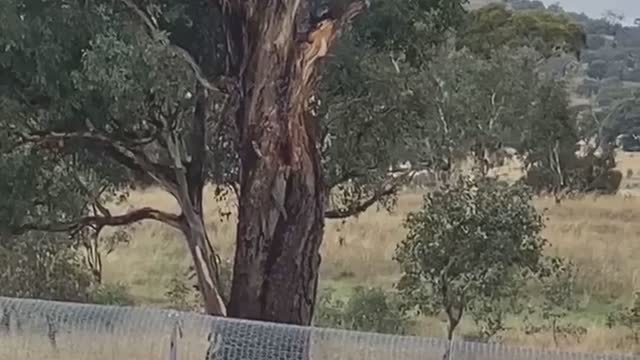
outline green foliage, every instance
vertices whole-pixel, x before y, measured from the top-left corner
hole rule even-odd
[[[406,334],[412,324],[402,310],[398,299],[391,293],[379,288],[369,288],[357,287],[346,301],[339,298],[333,289],[325,289],[319,295],[314,320],[315,325],[320,326],[362,331],[395,334]]]
[[[611,22],[604,18],[596,19],[585,17],[581,17],[576,20],[582,24],[584,28],[586,33],[591,34],[614,36],[618,33],[621,27],[620,23],[615,23]]]
[[[166,296],[169,303],[170,308],[181,311],[199,311],[202,306],[201,299],[198,292],[193,290],[194,289],[183,276],[175,275],[170,281],[167,286]]]
[[[88,300],[91,286],[91,277],[89,271],[84,265],[78,252],[68,238],[51,234],[14,237],[0,237],[0,292],[0,296],[47,299],[61,301],[76,301],[83,302]]]
[[[559,258],[549,258],[545,271],[540,277],[541,286],[542,304],[535,308],[530,308],[525,320],[526,327],[525,333],[530,334],[545,331],[551,331],[553,340],[556,347],[560,347],[559,337],[573,337],[579,339],[587,334],[587,329],[581,326],[569,323],[563,321],[570,313],[578,308],[578,300],[576,297],[576,282],[577,270],[574,264]],[[538,316],[543,322],[542,326],[534,325],[529,318],[533,315]]]
[[[525,283],[524,279],[519,278],[515,281],[513,281],[511,287],[507,287],[495,292],[492,296],[484,298],[480,298],[476,301],[472,301],[468,311],[478,330],[474,337],[474,341],[481,341],[486,342],[494,340],[499,340],[500,333],[510,329],[506,326],[506,320],[509,315],[516,314],[520,314],[524,308],[522,296]]]
[[[586,37],[583,31],[582,27],[563,14],[557,14],[542,10],[520,11],[513,12],[509,10],[502,4],[493,4],[471,12],[465,26],[459,35],[458,47],[466,47],[479,54],[489,56],[492,50],[505,46],[512,48],[519,48],[525,46],[531,46],[545,57],[549,57],[561,50],[567,53],[579,55],[586,43]]]
[[[326,183],[332,191],[331,203],[334,209],[349,209],[372,196],[385,181],[389,167],[404,158],[406,142],[417,136],[410,133],[416,129],[416,119],[402,116],[404,112],[403,105],[406,101],[404,90],[404,80],[409,74],[404,72],[407,67],[403,64],[403,72],[398,74],[387,56],[373,52],[366,48],[356,45],[351,37],[347,36],[336,51],[336,55],[325,69],[324,80],[320,85],[320,99],[319,112],[323,135],[322,142],[323,165]]]
[[[423,103],[429,101],[428,97],[421,98],[414,93],[423,91],[412,83],[417,74],[422,73],[436,53],[435,49],[445,41],[450,31],[459,26],[465,11],[463,5],[467,1],[413,0],[407,1],[385,0],[374,0],[367,15],[357,19],[352,31],[343,35],[330,60],[323,69],[323,80],[320,85],[318,111],[321,124],[321,143],[325,182],[330,190],[332,208],[345,213],[374,197],[379,199],[378,204],[388,208],[395,204],[394,189],[398,188],[399,179],[389,185],[388,169],[401,162],[410,161],[415,164],[422,162],[421,155],[430,152],[423,147],[430,130],[423,125],[426,116],[412,108],[414,102]]]
[[[398,289],[407,303],[425,314],[447,313],[450,339],[466,310],[476,313],[479,319],[488,324],[487,328],[493,332],[501,327],[493,324],[501,321],[501,317],[494,314],[489,317],[479,313],[488,311],[487,305],[497,299],[516,298],[518,289],[526,274],[539,272],[546,242],[540,235],[543,225],[541,217],[531,203],[532,196],[527,188],[517,185],[511,185],[488,178],[473,179],[461,178],[455,182],[425,196],[424,204],[421,210],[409,214],[406,221],[408,235],[398,246],[395,257],[401,266],[403,274]]]
[[[591,50],[597,50],[601,48],[606,45],[606,40],[603,36],[596,34],[587,34],[587,40],[586,47]]]
[[[607,318],[607,327],[620,326],[625,327],[630,332],[629,336],[636,344],[640,344],[640,291],[635,291],[631,303],[627,306],[610,313]]]
[[[90,302],[96,304],[107,305],[130,306],[135,305],[135,301],[130,293],[128,288],[125,284],[119,283],[113,284],[101,284],[91,291],[90,296]]]
[[[578,156],[576,143],[581,139],[589,139],[599,132],[595,122],[588,124],[580,124],[576,113],[569,108],[569,96],[562,82],[550,82],[540,87],[536,96],[538,100],[537,105],[533,107],[531,117],[534,120],[523,127],[523,137],[522,148],[527,150],[525,161],[526,176],[523,181],[537,192],[549,192],[557,195],[562,192],[580,192],[603,191],[610,193],[615,193],[619,187],[618,175],[610,171],[615,167],[614,153],[605,148],[603,154],[596,156],[592,151],[586,154]]]
[[[623,134],[640,134],[640,91],[631,91],[628,89],[620,89],[619,93],[613,95],[610,91],[602,95],[607,96],[611,103],[607,110],[606,116],[602,120],[602,128],[603,140],[609,142],[613,142],[616,136]]]
[[[545,6],[543,2],[535,0],[534,1],[524,0],[509,0],[508,2],[513,9],[517,11],[528,10],[544,10]],[[551,7],[553,5],[550,5],[550,9]]]
[[[637,48],[640,47],[640,27],[632,27],[626,26],[616,32],[615,36],[615,40],[618,46],[631,48],[633,47]]]
[[[514,146],[518,142],[521,124],[531,121],[527,116],[538,79],[533,66],[532,52],[523,49],[516,50],[502,48],[493,50],[490,58],[483,58],[467,50],[451,51],[443,48],[422,71],[414,75],[409,81],[411,92],[406,106],[410,116],[421,119],[418,123],[423,137],[417,139],[414,154],[418,155],[418,159],[410,159],[418,163],[433,164],[443,159],[456,160],[472,155],[479,161],[485,161],[486,154],[495,152],[502,146]]]
[[[424,63],[429,57],[429,51],[433,46],[445,41],[450,32],[460,26],[466,12],[464,6],[469,0],[407,0],[403,1],[391,0],[372,0],[367,14],[356,21],[353,34],[356,43],[373,47],[377,52],[386,53],[390,52],[403,57],[413,66],[418,66]]]
[[[607,67],[608,65],[606,61],[598,59],[590,63],[587,71],[587,75],[592,78],[600,80],[606,77],[607,77]]]
[[[196,275],[193,266],[189,266],[187,273],[180,273],[173,276],[167,285],[167,289],[165,294],[167,298],[171,308],[179,310],[190,311],[199,311],[202,307],[202,300],[198,288],[199,285],[193,279]],[[219,276],[218,289],[222,298],[225,302],[229,301],[231,289],[233,270],[233,264],[231,260],[227,259],[220,259],[219,264]]]

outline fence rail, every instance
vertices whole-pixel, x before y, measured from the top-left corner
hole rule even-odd
[[[0,297],[0,360],[188,360],[365,360],[441,360],[447,351],[451,360],[626,360],[640,358],[626,355],[585,354],[515,348],[498,344],[485,344],[466,342],[450,342],[440,339],[375,334],[329,329],[312,328],[211,317],[192,313],[138,308],[103,306]]]

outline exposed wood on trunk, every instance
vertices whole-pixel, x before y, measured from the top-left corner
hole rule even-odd
[[[246,1],[222,0],[222,6],[230,54],[229,73],[238,79],[238,92],[232,95],[237,106],[234,115],[239,136],[239,150],[241,163],[240,186],[240,205],[234,273],[229,310],[229,316],[299,324],[310,324],[315,300],[320,260],[319,250],[324,230],[325,191],[317,135],[317,123],[310,112],[309,101],[317,82],[319,60],[325,57],[343,28],[366,7],[365,1],[356,1],[331,18],[316,24],[308,23],[310,0],[252,0]]]

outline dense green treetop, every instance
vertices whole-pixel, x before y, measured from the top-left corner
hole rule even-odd
[[[458,46],[468,47],[475,52],[488,55],[491,50],[503,46],[508,46],[514,48],[525,46],[532,46],[545,57],[549,57],[561,50],[567,53],[579,55],[586,42],[586,36],[581,26],[573,21],[567,16],[542,10],[516,11],[510,11],[502,4],[493,4],[471,12],[465,27],[461,32]]]

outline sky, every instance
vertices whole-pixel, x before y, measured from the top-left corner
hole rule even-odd
[[[543,0],[546,6],[554,3],[558,1],[565,10],[579,13],[583,12],[591,17],[598,18],[602,17],[607,10],[612,10],[617,13],[625,15],[624,24],[633,24],[634,19],[640,18],[640,0]]]

